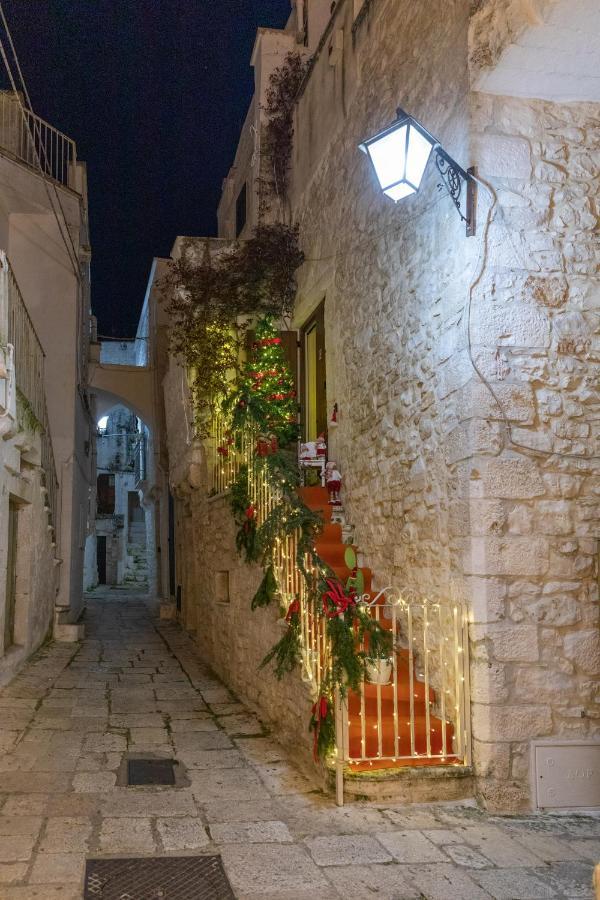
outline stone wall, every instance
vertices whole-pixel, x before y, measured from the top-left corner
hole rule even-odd
[[[170,470],[170,488],[176,499],[177,542],[176,551],[177,582],[181,587],[181,621],[192,632],[203,658],[236,694],[258,712],[263,722],[272,725],[279,740],[291,747],[300,763],[309,761],[312,748],[308,727],[312,702],[308,690],[295,671],[279,683],[270,668],[259,669],[262,659],[282,635],[279,612],[276,608],[251,611],[250,602],[262,578],[260,566],[245,564],[235,549],[235,527],[226,494],[209,498],[206,460],[201,443],[192,440],[186,424],[190,417],[189,398],[182,390],[185,379],[181,368],[172,360],[164,382],[169,456],[174,462]]]
[[[9,681],[51,632],[55,600],[58,587],[59,561],[56,556],[53,531],[49,527],[48,511],[45,507],[45,493],[42,487],[42,472],[38,464],[40,451],[39,437],[32,433],[21,434],[2,440],[0,463],[0,684]],[[14,644],[4,647],[4,619],[6,611],[7,559],[9,500],[17,503],[17,540]],[[29,449],[22,452],[24,445]]]
[[[598,501],[598,297],[597,192],[600,167],[597,105],[493,97],[470,90],[469,62],[483,57],[489,30],[474,26],[469,0],[417,5],[406,0],[368,0],[357,19],[354,4],[343,0],[337,6],[296,108],[291,205],[307,260],[300,272],[295,324],[298,328],[325,299],[328,409],[338,402],[340,419],[329,446],[344,475],[344,501],[360,547],[380,586],[391,583],[420,596],[464,600],[470,608],[473,751],[479,798],[490,808],[508,811],[532,806],[530,779],[531,740],[598,738],[598,679],[599,671],[597,571]],[[231,521],[222,499],[207,500],[202,449],[193,443],[181,372],[174,368],[165,382],[172,487],[177,493],[181,556],[186,558],[183,616],[215,669],[240,694],[258,705],[287,736],[304,734],[306,702],[298,678],[289,680],[290,696],[255,666],[279,634],[268,613],[249,614],[248,605],[259,575],[236,561]],[[393,120],[398,104],[419,118],[465,168],[473,164],[498,201],[480,186],[476,237],[467,240],[464,227],[431,164],[419,193],[396,206],[382,196],[358,143]],[[498,2],[476,5],[483,17],[495,10],[497,56],[509,38],[527,26],[530,4]],[[217,572],[229,573],[229,602],[216,582]]]
[[[474,156],[481,177],[493,182],[499,200],[490,231],[486,266],[471,316],[474,357],[500,401],[478,382],[472,388],[474,422],[503,418],[501,453],[467,462],[470,534],[464,564],[473,602],[475,756],[482,776],[482,790],[491,804],[516,806],[528,804],[530,738],[598,738],[600,734],[600,648],[598,622],[597,541],[600,533],[599,466],[598,462],[600,383],[598,346],[600,302],[597,279],[600,256],[597,240],[598,209],[594,198],[600,177],[600,107],[583,103],[559,104],[474,94],[472,107]]]
[[[307,261],[301,273],[296,325],[301,325],[315,305],[325,297],[328,408],[338,402],[340,423],[332,438],[332,451],[343,467],[345,504],[356,527],[356,539],[380,584],[390,582],[423,595],[464,597],[472,611],[472,682],[474,757],[480,797],[488,806],[505,810],[530,807],[530,741],[535,738],[597,737],[598,620],[596,566],[598,527],[597,462],[576,457],[597,454],[598,313],[595,191],[598,177],[598,108],[588,104],[555,104],[470,94],[468,79],[469,3],[454,3],[441,14],[434,7],[378,0],[353,32],[350,9],[340,8],[334,27],[344,31],[344,62],[332,67],[325,52],[317,59],[297,110],[293,204]],[[480,188],[477,236],[469,241],[447,195],[437,192],[431,166],[419,195],[395,207],[379,193],[357,143],[393,119],[396,104],[417,115],[463,165],[473,164],[498,192],[499,202],[487,235],[488,194]]]

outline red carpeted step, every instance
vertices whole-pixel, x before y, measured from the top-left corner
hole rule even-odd
[[[354,762],[349,765],[349,769],[353,772],[362,772],[386,769],[394,769],[408,767],[421,767],[445,765],[453,765],[457,766],[462,764],[460,760],[456,757],[449,755],[443,761],[438,758],[421,757],[417,760],[412,758],[391,760],[387,759],[377,759],[359,762]]]
[[[408,679],[403,679],[400,675],[397,680],[396,695],[399,703],[410,703],[410,683]],[[413,701],[415,706],[425,704],[425,692],[424,685],[419,682],[413,682]],[[378,695],[377,692],[377,685],[365,682],[364,688],[365,704],[376,704]],[[392,684],[381,686],[381,699],[382,705],[393,704],[394,696],[394,689]],[[351,705],[359,701],[358,695],[351,694],[349,697],[349,704]],[[430,702],[435,702],[435,692],[430,687],[429,692],[429,698]]]
[[[365,717],[365,748],[364,755],[375,757],[379,754],[379,742],[376,718],[372,717]],[[349,757],[363,755],[361,722],[359,717],[350,718],[349,735]],[[428,751],[426,733],[426,719],[423,715],[415,717],[414,744],[416,753],[426,755]],[[430,753],[439,754],[443,753],[442,724],[438,718],[430,716]],[[411,731],[408,720],[398,720],[398,755],[407,755],[411,753]],[[395,736],[392,721],[382,729],[381,756],[394,756],[396,752]],[[452,725],[446,725],[446,754],[452,754],[453,748],[452,744],[453,730]]]

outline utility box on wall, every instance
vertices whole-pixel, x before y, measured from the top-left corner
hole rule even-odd
[[[538,809],[600,808],[600,742],[556,742],[552,743],[534,742],[532,747],[536,805]]]

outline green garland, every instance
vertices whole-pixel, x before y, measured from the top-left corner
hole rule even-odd
[[[311,717],[309,724],[309,731],[313,733],[314,741],[313,754],[316,762],[318,757],[325,758],[335,749],[335,726],[334,709],[331,699],[332,690],[325,690],[320,694],[312,708]]]
[[[297,611],[287,615],[287,627],[283,636],[274,646],[264,658],[260,665],[261,669],[274,662],[274,673],[280,681],[285,674],[292,671],[299,662],[302,647],[301,640],[300,615]]]
[[[256,592],[251,602],[251,609],[254,610],[260,607],[265,607],[271,604],[278,592],[278,587],[274,572],[272,565],[269,565],[259,587]]]
[[[238,527],[236,538],[236,547],[239,553],[243,553],[247,563],[259,561],[261,554],[260,543],[258,539],[255,510],[251,502],[249,491],[248,470],[247,465],[242,465],[237,477],[231,488],[229,500],[235,522]]]
[[[279,592],[274,565],[278,543],[289,536],[297,536],[296,564],[303,577],[315,609],[323,618],[331,649],[331,667],[313,709],[310,727],[314,735],[315,755],[326,756],[335,744],[334,699],[337,693],[344,696],[348,690],[359,691],[366,674],[367,657],[379,658],[392,652],[392,636],[371,615],[367,607],[356,601],[363,589],[363,575],[350,548],[345,560],[352,573],[344,586],[315,551],[315,541],[324,524],[321,516],[307,507],[299,495],[300,478],[294,442],[297,438],[296,403],[291,377],[273,321],[267,317],[258,322],[253,351],[235,387],[223,403],[223,411],[232,424],[227,443],[242,451],[242,434],[254,435],[257,442],[251,464],[241,466],[231,487],[230,502],[237,528],[236,546],[248,563],[262,561],[264,576],[251,602],[251,609],[269,606]],[[264,658],[260,668],[273,664],[275,676],[280,679],[293,670],[301,659],[302,645],[299,602],[296,598],[287,612],[285,633]],[[255,482],[265,477],[279,499],[258,528],[250,493],[250,479]]]

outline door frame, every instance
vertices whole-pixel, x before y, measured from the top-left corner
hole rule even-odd
[[[299,343],[300,347],[300,369],[298,381],[300,402],[301,428],[302,437],[304,441],[308,440],[307,433],[306,387],[307,368],[306,359],[306,338],[309,332],[315,327],[317,328],[317,368],[316,372],[317,386],[316,436],[323,432],[327,437],[327,377],[326,354],[325,315],[325,297],[320,301],[300,329]]]

